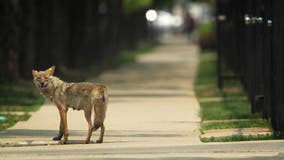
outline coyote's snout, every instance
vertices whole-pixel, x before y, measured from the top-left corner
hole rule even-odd
[[[88,125],[88,134],[86,139],[83,143],[89,143],[92,133],[92,131],[101,128],[99,139],[95,142],[102,143],[105,129],[104,122],[105,117],[106,113],[108,99],[107,88],[100,84],[87,82],[73,83],[68,83],[61,80],[53,75],[56,66],[52,66],[52,67],[44,71],[40,71],[32,70],[33,77],[34,77],[33,81],[36,86],[39,90],[43,96],[52,101],[57,107],[59,111],[60,117],[60,123],[59,132],[58,136],[54,137],[53,140],[61,140],[60,143],[65,144],[68,138],[67,115],[68,108],[72,108],[75,110],[84,110],[85,115]],[[94,119],[94,123],[92,123],[91,118],[92,110],[94,110],[95,117]],[[60,139],[64,136],[63,140]]]

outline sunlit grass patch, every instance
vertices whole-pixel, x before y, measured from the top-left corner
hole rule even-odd
[[[232,79],[224,81],[224,86],[222,91],[218,89],[217,84],[217,57],[216,52],[210,52],[200,53],[200,61],[199,68],[195,82],[195,93],[199,101],[200,105],[200,112],[199,114],[203,122],[201,124],[200,129],[201,133],[205,133],[206,130],[215,130],[239,128],[251,128],[255,127],[266,128],[271,128],[271,124],[270,121],[261,119],[262,118],[261,114],[255,113],[251,113],[250,103],[245,92],[242,87],[241,82],[237,79]],[[216,137],[207,138],[203,138],[206,136],[202,136],[201,141],[206,142],[223,142],[238,141],[257,140],[278,139],[280,134],[274,133],[270,135],[238,136]],[[234,74],[228,67],[224,66],[223,73],[234,76]]]
[[[14,125],[19,121],[25,121],[29,119],[30,117],[30,115],[26,113],[22,115],[5,114],[1,114],[0,112],[0,115],[5,117],[5,120],[0,121],[0,130],[4,130],[8,128],[13,126]]]
[[[8,128],[12,126],[18,122],[19,121],[24,121],[26,120],[31,116],[27,113],[30,112],[37,111],[42,104],[43,104],[44,100],[42,96],[40,96],[39,92],[33,85],[31,81],[30,83],[24,82],[26,83],[8,84],[1,84],[0,87],[0,115],[6,118],[3,119],[5,120],[0,121],[0,130],[3,130]],[[13,114],[13,112],[23,112],[23,114]]]
[[[249,103],[247,100],[241,100],[243,99],[239,100],[232,100],[226,101],[226,100],[218,102],[200,102],[201,109],[200,111],[200,115],[203,121],[204,120],[216,120],[235,119],[242,119],[253,118],[257,118],[260,116],[257,114],[253,114],[250,112]]]

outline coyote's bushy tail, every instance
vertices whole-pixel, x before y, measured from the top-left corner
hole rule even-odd
[[[103,99],[105,106],[106,107],[108,103],[108,92],[106,87],[104,90]]]
[[[95,106],[94,108],[95,114],[94,125],[93,130],[95,131],[101,127],[105,128],[104,127],[104,123],[103,125],[105,118],[106,111],[107,109],[108,99],[108,95],[107,88],[104,87],[102,95],[102,102],[100,106]]]

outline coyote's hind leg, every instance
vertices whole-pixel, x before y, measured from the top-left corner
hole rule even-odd
[[[93,127],[91,120],[91,114],[92,114],[91,110],[84,110],[85,114],[85,117],[87,121],[88,125],[88,134],[85,141],[83,142],[86,144],[88,144],[90,141],[90,139],[92,135]]]
[[[99,128],[100,128],[100,134],[99,139],[95,142],[98,143],[102,143],[103,141],[104,134],[105,130],[105,127],[103,123],[99,124],[101,125],[97,125],[97,127],[93,129],[96,130]]]

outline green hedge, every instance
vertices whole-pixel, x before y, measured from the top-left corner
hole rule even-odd
[[[216,37],[215,24],[213,23],[203,23],[205,24],[200,24],[198,28],[197,27],[198,36],[199,34],[198,43],[199,45],[202,50],[206,50],[215,49],[216,47]]]

